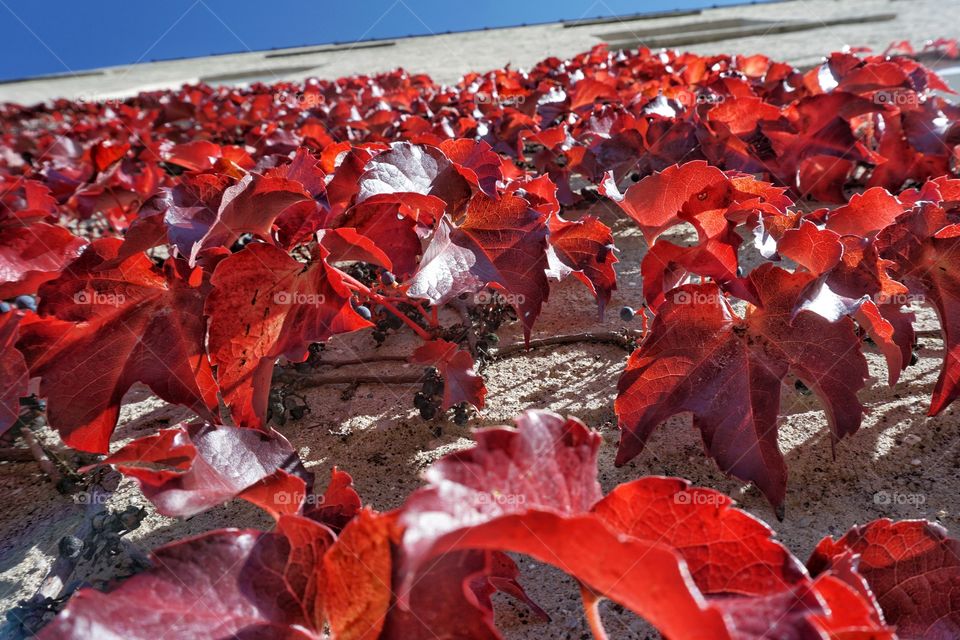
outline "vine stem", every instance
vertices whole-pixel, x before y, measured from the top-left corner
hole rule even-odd
[[[274,380],[283,383],[296,385],[301,388],[327,385],[379,383],[390,384],[408,384],[422,381],[422,373],[386,375],[362,374],[337,374],[304,372],[293,369],[282,369],[275,374]],[[590,342],[612,344],[626,349],[629,337],[640,337],[629,333],[625,334],[620,332],[604,331],[561,335],[531,340],[529,347],[522,343],[505,345],[494,352],[495,357],[508,357],[532,349],[550,346]],[[319,366],[336,368],[341,367],[367,365],[378,362],[403,362],[408,358],[397,355],[381,355],[368,358],[324,361],[319,362]]]
[[[380,362],[405,362],[409,359],[408,356],[396,355],[375,355],[368,358],[364,358],[337,360],[321,360],[317,366],[324,367],[338,368],[343,366],[362,365]]]
[[[611,344],[626,348],[630,338],[640,339],[642,335],[631,332],[625,333],[613,331],[599,331],[597,332],[587,332],[575,334],[567,334],[529,340],[529,345],[522,343],[509,344],[498,348],[493,354],[498,357],[504,357],[531,349],[559,345],[589,342]]]
[[[290,384],[298,388],[306,388],[326,385],[349,384],[411,384],[421,382],[423,378],[423,373],[384,375],[364,374],[360,375],[354,374],[307,374],[291,370],[283,370],[274,375],[274,381]]]
[[[580,587],[581,597],[583,602],[585,615],[595,640],[608,640],[608,636],[603,625],[599,610],[599,604],[601,600],[590,588],[582,583],[580,583]]]
[[[419,325],[402,312],[387,298],[376,292],[346,273],[340,274],[347,286],[365,295],[379,304],[395,315],[423,339],[427,341],[432,340],[432,336]]]

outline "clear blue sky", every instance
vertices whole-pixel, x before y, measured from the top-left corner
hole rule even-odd
[[[0,80],[144,61],[324,43],[434,33],[588,17],[744,3],[738,0],[303,0],[0,0]]]

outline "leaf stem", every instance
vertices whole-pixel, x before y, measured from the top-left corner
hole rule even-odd
[[[348,274],[341,272],[340,274],[346,284],[350,287],[365,295],[385,308],[396,316],[422,338],[427,341],[432,340],[432,336],[424,329],[394,306],[392,302],[386,297],[374,291]]]
[[[404,384],[420,382],[423,378],[421,373],[387,375],[365,374],[335,374],[298,371],[292,368],[276,371],[274,381],[305,387],[312,387],[325,385],[378,383],[391,384]],[[561,335],[531,340],[529,349],[541,348],[549,346],[590,342],[611,344],[626,349],[630,339],[641,337],[630,333],[606,331]],[[347,366],[360,366],[380,362],[405,362],[408,358],[398,355],[374,355],[368,358],[362,358],[342,360],[320,361],[319,366],[335,368]],[[521,342],[502,346],[492,354],[499,359],[526,352],[529,348]]]
[[[595,640],[609,640],[602,622],[599,611],[599,605],[601,598],[594,593],[592,589],[580,582],[580,587],[581,597],[583,602],[585,615]]]

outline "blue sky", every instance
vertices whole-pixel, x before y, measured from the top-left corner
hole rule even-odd
[[[324,43],[434,33],[548,21],[740,3],[744,0],[471,0],[123,0],[0,0],[0,79],[66,72],[134,62]]]

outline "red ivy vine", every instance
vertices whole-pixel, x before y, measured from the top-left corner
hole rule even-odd
[[[312,477],[268,424],[276,363],[315,363],[319,345],[348,331],[411,332],[421,340],[408,359],[427,368],[415,402],[424,417],[483,408],[487,392],[478,365],[498,352],[489,343],[500,324],[515,315],[528,342],[553,281],[573,275],[590,290],[602,315],[616,287],[614,235],[598,216],[601,206],[617,207],[638,226],[649,247],[642,260],[644,329],[619,381],[615,407],[622,432],[617,463],[635,458],[655,428],[675,413],[691,412],[709,453],[723,471],[756,484],[776,509],[783,505],[788,473],[777,443],[781,381],[791,373],[821,398],[835,440],[857,432],[864,409],[857,396],[867,383],[866,338],[885,356],[891,385],[911,362],[915,335],[907,301],[920,300],[937,309],[946,352],[929,411],[938,414],[960,396],[960,123],[959,108],[939,94],[949,87],[900,47],[883,55],[833,54],[809,73],[763,57],[593,50],[569,60],[546,59],[528,72],[505,69],[467,76],[454,88],[405,72],[239,89],[193,86],[117,101],[0,106],[0,367],[0,433],[17,423],[20,399],[33,391],[46,402],[46,420],[73,449],[107,454],[127,389],[143,382],[160,398],[192,409],[205,423],[158,432],[116,451],[105,460],[136,480],[161,514],[188,516],[239,495],[277,517],[276,531],[217,531],[157,550],[155,566],[107,594],[82,590],[44,636],[207,636],[216,619],[220,636],[310,638],[330,629],[337,638],[416,637],[420,624],[459,637],[496,637],[489,596],[499,590],[526,601],[508,552],[524,553],[555,565],[579,579],[593,633],[604,636],[595,602],[609,597],[649,620],[668,637],[755,638],[774,615],[796,638],[948,637],[960,627],[956,605],[936,593],[955,583],[955,542],[928,524],[876,522],[821,544],[806,569],[770,537],[770,531],[713,492],[667,478],[644,478],[601,496],[594,474],[597,436],[577,421],[535,411],[518,419],[518,428],[478,431],[478,446],[437,463],[401,509],[384,515],[362,508],[345,475],[336,471],[326,496],[315,500]],[[482,324],[482,335],[440,322],[445,305]],[[186,607],[197,588],[210,596],[205,608]],[[759,266],[745,270],[745,251],[760,255]],[[894,595],[910,581],[911,607]],[[811,210],[808,199],[840,206]],[[930,45],[949,56],[956,43]]]

